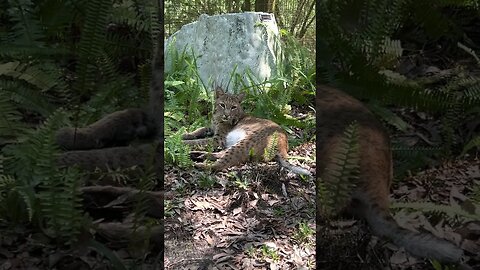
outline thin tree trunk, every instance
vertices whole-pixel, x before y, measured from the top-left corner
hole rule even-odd
[[[280,11],[279,9],[279,5],[275,5],[274,10],[274,14],[276,18],[277,24],[279,28],[280,29],[285,28],[283,21],[281,17]]]
[[[245,0],[242,6],[242,11],[249,11],[253,10],[250,8],[252,7],[251,2],[250,0]]]
[[[314,12],[315,5],[315,1],[312,1],[312,2],[303,21],[299,32],[298,33],[297,37],[299,38],[303,38],[303,37],[311,24],[312,24],[315,18],[315,16],[313,16],[309,21],[308,19],[310,16],[312,12]]]
[[[255,11],[260,12],[265,12],[272,13],[274,9],[275,3],[277,1],[273,0],[256,0],[255,3]]]
[[[296,34],[295,33],[294,31],[299,22],[300,16],[301,18],[301,12],[306,1],[304,0],[302,0],[298,5],[296,10],[294,14],[295,14],[294,17],[295,18],[291,25],[290,29],[290,33],[292,34]]]

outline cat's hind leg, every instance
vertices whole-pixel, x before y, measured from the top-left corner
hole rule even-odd
[[[56,134],[56,143],[62,148],[68,150],[80,150],[95,149],[113,146],[120,146],[128,144],[132,140],[136,138],[143,138],[152,137],[156,134],[157,128],[154,123],[143,110],[136,108],[113,112],[105,116],[99,120],[87,126],[82,128],[67,127],[58,130]]]
[[[190,158],[195,161],[203,161],[205,160],[214,161],[222,157],[224,153],[220,152],[216,152],[198,151],[190,151]]]
[[[185,140],[190,140],[202,138],[210,137],[214,135],[213,129],[210,127],[202,127],[190,133],[186,133],[182,135],[182,139]]]
[[[155,144],[144,144],[136,146],[116,147],[101,149],[86,150],[70,151],[60,154],[57,159],[57,163],[60,167],[77,166],[88,171],[93,171],[97,168],[103,170],[122,168],[128,168],[134,166],[138,166],[143,167],[149,165],[149,162],[153,162],[156,166],[162,154],[159,151],[158,145],[154,143]]]
[[[234,166],[240,165],[246,163],[249,159],[249,150],[242,145],[237,144],[229,148],[219,152],[215,153],[218,157],[212,165],[207,162],[201,163],[195,163],[194,166],[200,169],[210,169],[213,171],[218,171]]]

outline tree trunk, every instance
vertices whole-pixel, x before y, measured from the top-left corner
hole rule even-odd
[[[245,0],[242,6],[242,11],[251,11],[251,6],[252,8],[251,1],[249,0]]]
[[[256,0],[255,3],[255,11],[260,12],[265,12],[272,13],[274,10],[276,0]]]

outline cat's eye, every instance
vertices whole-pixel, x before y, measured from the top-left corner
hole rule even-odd
[[[237,109],[237,106],[234,105],[234,107],[233,105],[231,109],[233,110]]]
[[[221,103],[219,103],[220,107],[223,109],[225,109],[225,104]]]

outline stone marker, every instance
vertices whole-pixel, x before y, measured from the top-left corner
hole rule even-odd
[[[243,13],[233,13],[211,16],[202,14],[197,21],[185,25],[165,41],[165,72],[168,73],[172,68],[172,48],[181,53],[184,49],[189,54],[195,56],[200,79],[211,90],[213,85],[221,85],[229,91],[233,90],[234,86],[232,82],[227,87],[233,72],[237,73],[247,85],[251,85],[246,76],[249,70],[256,83],[264,82],[276,74],[276,67],[280,53],[279,31],[273,14],[258,12],[247,12]]]

